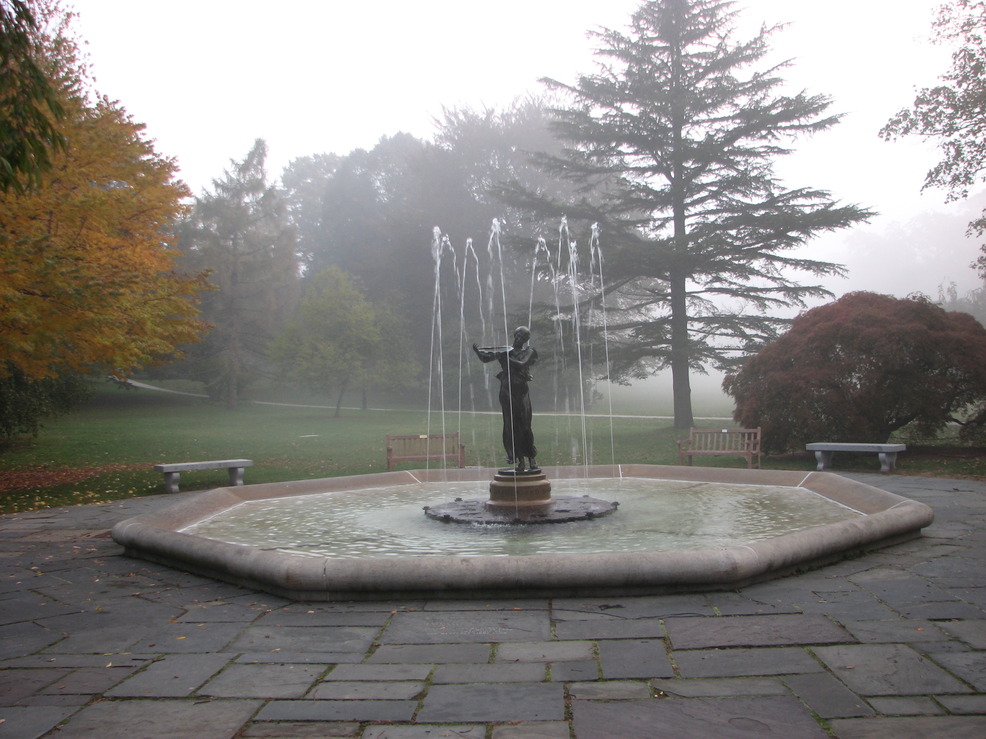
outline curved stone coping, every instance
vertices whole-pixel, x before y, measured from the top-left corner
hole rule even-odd
[[[381,599],[395,597],[507,597],[523,595],[568,595],[657,593],[731,588],[834,561],[848,554],[887,545],[916,535],[934,519],[932,510],[923,504],[832,473],[643,465],[544,468],[550,479],[628,477],[719,483],[801,487],[862,513],[860,517],[740,546],[676,552],[605,553],[520,556],[463,556],[345,559],[310,557],[232,544],[183,533],[178,530],[245,501],[436,481],[489,480],[491,469],[420,470],[221,488],[189,496],[164,509],[122,521],[113,527],[112,536],[128,554],[293,599],[306,600]]]

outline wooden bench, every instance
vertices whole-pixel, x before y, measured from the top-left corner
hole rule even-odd
[[[831,465],[834,452],[838,451],[845,452],[868,453],[866,452],[877,453],[881,466],[881,472],[890,473],[895,469],[897,453],[906,451],[906,444],[852,443],[808,443],[805,450],[814,451],[817,463],[817,470],[822,471]]]
[[[180,472],[189,471],[220,469],[226,468],[228,470],[229,482],[231,486],[243,486],[243,476],[245,467],[253,466],[253,461],[248,459],[233,459],[231,460],[221,460],[160,464],[154,465],[154,470],[164,473],[165,486],[168,493],[177,493]]]
[[[427,461],[431,460],[452,462],[461,468],[465,467],[465,445],[459,442],[459,433],[448,434],[386,435],[386,456],[387,470],[391,471],[396,463],[411,461]]]
[[[689,439],[678,441],[678,463],[692,465],[692,458],[699,455],[708,456],[740,456],[747,460],[748,468],[761,468],[761,429],[730,429],[712,430],[691,428],[689,434]]]

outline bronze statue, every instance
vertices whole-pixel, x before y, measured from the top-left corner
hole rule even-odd
[[[496,376],[500,381],[499,399],[503,418],[503,441],[508,463],[516,464],[516,473],[531,473],[539,471],[535,459],[537,454],[532,429],[532,408],[527,385],[531,380],[530,367],[536,363],[538,356],[536,350],[527,345],[531,337],[530,329],[522,326],[514,330],[512,347],[477,347],[474,343],[472,348],[482,362],[487,363],[495,360],[500,363],[501,370]],[[526,457],[528,466],[523,463]]]

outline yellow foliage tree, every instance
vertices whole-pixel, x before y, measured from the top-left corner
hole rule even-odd
[[[197,293],[207,286],[203,275],[179,275],[174,266],[178,253],[173,247],[172,225],[182,213],[188,190],[178,179],[175,161],[157,154],[138,123],[116,102],[88,92],[88,70],[79,58],[78,45],[68,32],[72,17],[55,6],[48,7],[48,29],[41,32],[42,61],[61,93],[65,116],[54,124],[68,143],[65,151],[52,153],[52,168],[42,185],[28,192],[0,194],[0,376],[17,370],[33,380],[71,372],[107,372],[123,377],[137,368],[173,357],[177,346],[195,341],[204,326],[197,318]]]

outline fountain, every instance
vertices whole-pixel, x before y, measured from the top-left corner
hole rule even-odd
[[[111,532],[126,554],[298,600],[624,595],[735,588],[764,579],[781,576],[920,535],[934,517],[928,506],[832,473],[615,464],[604,465],[538,467],[526,384],[538,355],[528,344],[530,330],[520,327],[511,346],[472,346],[480,361],[500,363],[500,401],[503,418],[503,445],[511,468],[497,470],[489,484],[489,500],[465,499],[457,492],[476,490],[490,478],[486,469],[429,469],[223,488],[183,497],[171,506],[118,523]],[[614,516],[618,504],[593,497],[595,492],[629,494],[631,503]],[[453,500],[428,506],[421,517],[420,497],[436,495],[438,490]],[[442,245],[436,235],[436,305]],[[575,496],[554,495],[549,476],[557,488],[579,488]],[[235,520],[244,517],[259,522],[245,533]],[[471,541],[495,542],[492,548],[473,547]],[[569,549],[549,545],[572,540]],[[712,534],[702,526],[719,521]],[[410,532],[400,527],[411,522],[418,528]]]
[[[607,549],[609,537],[590,534],[578,540],[582,551],[540,553],[514,545],[533,531],[545,530],[544,538],[565,540],[568,528],[615,525],[639,517],[624,504],[619,514],[592,521],[543,527],[446,525],[409,510],[402,518],[431,525],[413,538],[413,553],[359,553],[350,540],[337,556],[305,551],[294,542],[261,543],[238,543],[195,531],[253,504],[293,506],[306,521],[327,497],[348,512],[358,508],[374,526],[345,535],[369,545],[381,526],[376,516],[382,498],[423,485],[484,484],[490,475],[483,469],[407,471],[232,487],[185,495],[171,506],[117,523],[111,534],[127,554],[297,600],[338,600],[404,598],[468,598],[653,594],[699,590],[728,589],[814,567],[916,536],[934,517],[928,506],[832,473],[642,465],[544,468],[554,482],[584,480],[591,490],[613,490],[627,479],[655,486],[640,498],[662,517],[668,512],[666,499],[656,491],[668,481],[685,487],[681,499],[686,503],[697,485],[778,489],[792,496],[785,509],[796,514],[806,501],[846,512],[844,518],[802,523],[760,539],[746,534],[717,544],[703,538],[668,549]],[[494,554],[463,554],[447,541],[469,536],[480,538],[489,531],[506,536],[507,549]],[[401,532],[394,532],[395,550],[412,548]],[[333,541],[317,530],[313,540],[332,550]]]
[[[595,518],[613,512],[619,504],[586,495],[556,499],[551,496],[551,484],[536,462],[537,453],[532,426],[533,414],[529,394],[530,368],[537,362],[538,354],[528,343],[531,337],[530,329],[523,326],[515,329],[513,344],[509,346],[480,348],[473,343],[473,352],[485,363],[497,361],[502,367],[496,378],[500,380],[499,400],[502,414],[502,440],[508,463],[517,465],[513,468],[498,470],[490,484],[488,501],[456,499],[452,502],[424,507],[426,515],[442,522],[496,524],[509,522],[530,524],[565,523]]]

